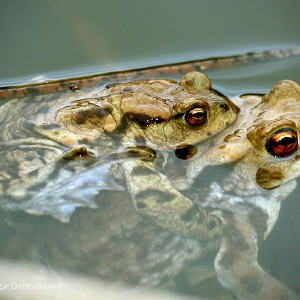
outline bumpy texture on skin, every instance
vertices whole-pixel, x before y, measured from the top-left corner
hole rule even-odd
[[[39,104],[42,99],[52,103],[59,99],[70,99],[66,106],[62,103],[55,107],[38,105],[38,110],[31,114],[27,99],[23,108],[19,100],[2,107],[1,120],[5,120],[10,115],[11,121],[4,125],[1,162],[6,168],[2,170],[1,188],[11,186],[6,190],[10,204],[33,213],[49,213],[63,220],[63,216],[69,216],[76,206],[96,207],[95,202],[89,200],[102,189],[123,189],[113,180],[121,177],[115,163],[122,163],[129,190],[135,207],[140,214],[130,206],[130,196],[115,198],[102,193],[99,197],[99,210],[78,210],[68,226],[49,218],[43,218],[34,226],[30,217],[28,222],[17,221],[13,240],[4,246],[7,255],[17,252],[58,268],[64,267],[74,271],[82,271],[112,279],[118,279],[145,284],[158,284],[174,276],[188,263],[214,249],[219,249],[215,262],[215,266],[220,282],[240,299],[253,299],[296,298],[294,294],[263,271],[257,263],[258,244],[267,236],[277,218],[281,202],[295,187],[295,181],[283,183],[298,176],[292,167],[287,176],[281,169],[274,173],[267,167],[293,159],[291,167],[296,161],[297,154],[281,160],[266,159],[271,151],[279,154],[291,152],[295,144],[295,134],[299,134],[294,122],[281,106],[269,116],[270,125],[261,122],[259,114],[268,101],[250,96],[250,104],[241,103],[242,113],[232,127],[215,139],[209,139],[207,152],[202,143],[197,153],[205,156],[196,158],[198,176],[205,166],[234,162],[233,171],[227,173],[227,179],[220,181],[212,178],[209,186],[195,186],[195,195],[189,190],[184,196],[173,188],[158,162],[167,156],[165,150],[176,149],[177,157],[192,156],[196,153],[189,140],[194,137],[194,133],[185,140],[175,137],[162,144],[158,133],[154,140],[155,132],[151,127],[159,128],[170,116],[164,104],[175,104],[166,96],[156,105],[152,87],[141,83],[109,86],[108,90],[115,89],[115,93],[99,95],[95,88],[86,99],[76,86],[72,86],[73,96],[65,94],[40,96],[32,100]],[[179,86],[194,97],[199,93],[198,89],[209,91],[210,84],[203,75],[192,73],[180,81]],[[202,123],[207,106],[200,105],[187,117],[175,110],[177,118],[195,124]],[[283,97],[280,84],[274,93],[291,105],[296,94],[286,89],[288,97]],[[277,126],[286,117],[290,121],[283,124],[296,129],[288,133]],[[29,190],[31,199],[35,198],[30,207],[23,206],[24,196]],[[257,137],[274,137],[266,149]],[[104,108],[96,105],[102,96],[109,100]],[[58,90],[64,90],[70,82],[59,85],[54,84]],[[11,160],[20,165],[20,169],[9,168]],[[167,85],[173,81],[161,80],[156,87]],[[201,137],[208,138],[207,128],[202,127]],[[51,84],[45,87],[39,86],[36,92],[47,91]],[[69,201],[71,191],[73,199],[69,202],[54,202],[58,198]],[[17,95],[21,90],[15,90],[1,95]],[[24,253],[23,242],[29,244],[29,253]],[[277,125],[274,136],[270,129],[274,121]],[[146,107],[140,100],[143,92],[147,101]],[[118,104],[123,103],[117,93],[124,95],[125,106]],[[130,97],[132,84],[137,97]],[[105,126],[99,126],[99,118],[106,121]],[[82,80],[82,86],[96,83]],[[14,116],[12,106],[19,107]],[[165,132],[173,135],[172,127]],[[250,112],[250,117],[245,119],[246,112]],[[157,151],[151,151],[146,146],[150,146]],[[20,112],[25,113],[22,120]],[[239,135],[240,131],[249,133]],[[264,99],[273,99],[270,95]],[[222,104],[218,108],[227,108]],[[80,135],[82,130],[88,133]],[[38,187],[42,193],[36,193]],[[179,109],[187,108],[179,105]],[[209,147],[211,141],[214,148]]]
[[[113,164],[122,161],[125,177],[137,210],[150,217],[164,227],[185,236],[194,236],[198,238],[217,235],[221,232],[216,219],[208,216],[204,210],[195,208],[192,202],[176,191],[160,171],[157,163],[152,160],[157,156],[153,150],[162,152],[193,145],[203,141],[221,131],[235,120],[239,110],[229,99],[220,96],[211,89],[211,83],[208,77],[198,72],[192,72],[185,75],[179,83],[173,80],[161,79],[144,80],[108,85],[103,89],[94,89],[88,92],[69,92],[69,94],[40,96],[9,101],[0,109],[0,122],[2,127],[0,148],[2,168],[0,172],[1,195],[0,208],[8,210],[22,210],[37,214],[49,214],[66,222],[77,206],[97,207],[93,197],[102,189],[123,189],[113,179],[121,176],[117,174],[112,174],[110,170]],[[141,173],[141,169],[151,175],[151,184],[145,186],[143,176],[135,176],[131,173]],[[184,213],[193,209],[193,218],[183,218]],[[161,195],[172,195],[170,201],[163,201]],[[156,197],[149,197],[148,190],[156,191]],[[153,183],[162,181],[161,185]]]
[[[299,297],[264,271],[257,263],[258,245],[265,239],[272,229],[277,219],[282,201],[295,189],[296,183],[295,179],[300,175],[299,150],[300,114],[300,87],[296,82],[284,80],[277,83],[271,91],[262,98],[253,96],[246,96],[236,101],[241,108],[241,113],[234,124],[229,127],[220,135],[213,138],[211,142],[212,148],[197,155],[190,161],[188,169],[188,177],[190,181],[196,180],[206,167],[227,164],[233,164],[223,181],[211,183],[208,193],[208,197],[195,196],[196,201],[220,219],[223,225],[223,234],[220,248],[215,261],[215,266],[219,280],[223,286],[230,290],[240,299],[299,299]]]

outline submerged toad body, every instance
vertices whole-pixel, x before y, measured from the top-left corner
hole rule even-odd
[[[1,195],[0,208],[8,210],[24,210],[28,212],[49,214],[63,221],[67,220],[77,206],[95,207],[93,197],[102,189],[121,189],[118,185],[108,177],[109,159],[113,162],[125,157],[122,164],[128,187],[133,196],[133,201],[137,211],[149,215],[161,225],[175,232],[197,236],[204,230],[217,224],[200,209],[194,220],[186,222],[181,217],[192,205],[191,201],[180,194],[170,184],[167,177],[160,173],[154,163],[149,167],[145,161],[131,157],[150,159],[156,156],[155,151],[165,151],[186,148],[198,143],[219,132],[234,121],[239,110],[230,100],[211,90],[211,82],[203,73],[192,72],[185,75],[179,82],[162,79],[144,80],[108,85],[105,89],[86,92],[76,91],[61,96],[52,94],[30,98],[11,100],[0,108],[1,135],[0,150],[1,169],[0,174]],[[151,172],[153,181],[159,183],[152,191],[154,196],[146,206],[143,202],[143,193],[149,187],[139,180],[141,174]],[[168,197],[175,198],[175,201],[164,201],[162,196],[165,192]],[[204,222],[197,222],[198,218]]]
[[[188,178],[193,182],[204,171],[205,167],[227,164],[231,163],[223,180],[213,180],[209,187],[202,187],[208,191],[205,195],[200,193],[195,197],[195,201],[219,218],[223,228],[221,243],[215,262],[215,266],[219,280],[224,286],[234,292],[239,299],[295,299],[299,298],[263,270],[257,263],[258,246],[271,231],[277,219],[281,203],[294,189],[296,185],[295,179],[300,176],[300,152],[299,143],[300,121],[300,86],[292,81],[284,80],[277,83],[271,91],[262,98],[257,96],[246,96],[241,98],[238,103],[241,108],[241,113],[235,123],[228,128],[220,135],[213,139],[209,151],[200,153],[191,160],[188,169]]]

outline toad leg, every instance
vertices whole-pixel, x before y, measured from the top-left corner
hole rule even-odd
[[[222,225],[220,220],[215,216],[210,214],[204,209],[194,203],[176,190],[171,184],[168,177],[158,171],[154,161],[130,160],[122,163],[129,191],[131,194],[135,208],[141,213],[149,217],[162,227],[166,229],[182,236],[196,238],[200,240],[210,240],[219,237],[222,233]]]

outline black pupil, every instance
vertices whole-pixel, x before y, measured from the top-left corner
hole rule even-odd
[[[204,107],[195,107],[191,109],[185,114],[185,119],[188,125],[189,124],[191,126],[198,126],[203,124],[206,120],[207,115],[206,108]]]
[[[281,157],[285,157],[290,155],[292,154],[297,150],[298,146],[297,132],[293,130],[290,128],[282,128],[274,133],[272,137],[267,141],[266,146],[266,150],[271,154],[275,156]]]
[[[295,140],[296,139],[289,136],[285,136],[287,137],[282,138],[279,143],[279,144],[283,146],[287,146],[294,142]]]
[[[202,117],[206,115],[204,114],[206,113],[202,112],[196,111],[198,112],[192,112],[192,117],[197,118],[202,118]]]

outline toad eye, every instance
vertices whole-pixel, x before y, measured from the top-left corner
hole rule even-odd
[[[207,118],[207,112],[206,107],[200,106],[198,107],[194,107],[186,111],[184,117],[187,124],[191,126],[199,126],[204,124]]]
[[[273,133],[273,134],[266,143],[265,147],[267,151],[271,154],[276,157],[286,157],[294,153],[298,148],[298,143],[297,132],[294,130],[290,128],[282,128]]]

